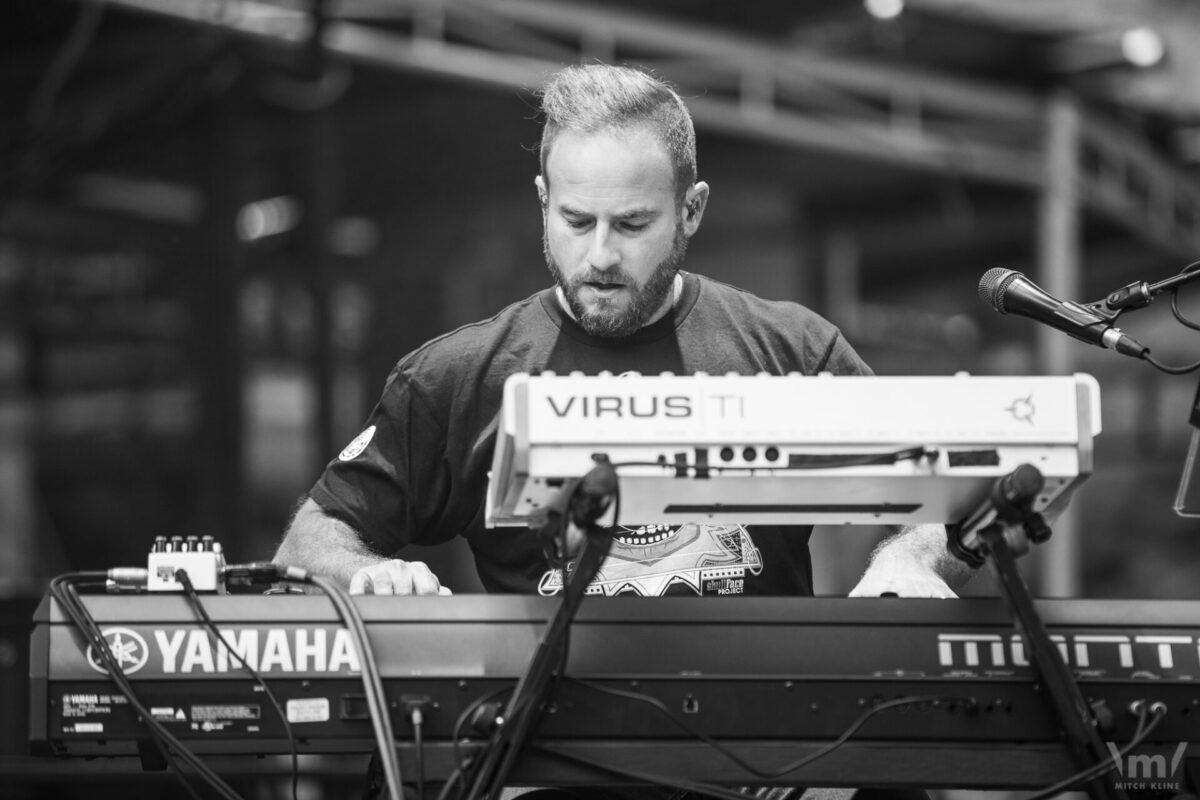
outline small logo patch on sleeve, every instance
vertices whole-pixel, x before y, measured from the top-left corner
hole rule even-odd
[[[363,431],[341,451],[338,457],[341,462],[349,461],[355,458],[363,452],[369,444],[376,430],[376,425],[371,425]]]

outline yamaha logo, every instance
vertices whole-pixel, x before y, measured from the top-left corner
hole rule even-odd
[[[148,661],[149,651],[145,639],[135,631],[124,627],[111,627],[103,630],[104,638],[110,651],[121,668],[124,674],[132,674],[143,668]],[[98,656],[94,651],[93,646],[89,645],[86,652],[87,663],[95,670],[103,674],[108,674],[107,670],[100,661]]]

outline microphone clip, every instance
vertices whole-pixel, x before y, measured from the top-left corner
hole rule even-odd
[[[1032,464],[1022,464],[995,481],[987,498],[962,522],[947,529],[947,550],[974,569],[984,565],[987,546],[985,532],[1000,531],[1012,552],[1018,555],[1028,552],[1030,541],[1039,545],[1051,537],[1051,529],[1041,514],[1033,510],[1033,504],[1044,487],[1044,475]]]
[[[597,523],[608,511],[618,495],[618,480],[615,469],[606,455],[598,454],[592,456],[596,464],[584,477],[567,480],[553,502],[547,506],[539,523],[535,528],[550,566],[563,568],[578,549],[580,542],[569,540],[568,529],[572,524],[588,539],[606,536],[605,529]]]
[[[1143,308],[1149,305],[1156,296],[1167,291],[1173,291],[1184,285],[1200,279],[1200,269],[1186,268],[1179,273],[1152,284],[1145,281],[1135,281],[1109,293],[1104,299],[1087,305],[1095,313],[1111,321],[1123,311]]]

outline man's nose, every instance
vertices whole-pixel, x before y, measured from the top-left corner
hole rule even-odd
[[[617,266],[621,260],[620,250],[612,242],[613,234],[610,227],[603,225],[596,225],[588,253],[588,261],[590,266],[599,270],[606,270]]]

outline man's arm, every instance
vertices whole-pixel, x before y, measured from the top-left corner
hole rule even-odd
[[[945,527],[936,523],[904,527],[877,547],[862,578],[850,593],[851,597],[876,597],[892,593],[902,597],[926,597],[949,598],[957,596],[955,592],[973,576],[974,570],[948,552]]]
[[[371,551],[352,527],[326,514],[316,502],[308,497],[297,511],[273,560],[275,564],[298,567],[329,578],[349,587],[351,594],[451,594],[425,563],[385,558]]]

